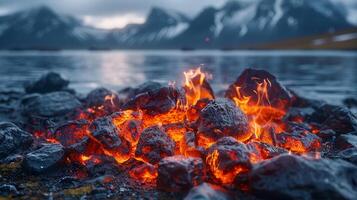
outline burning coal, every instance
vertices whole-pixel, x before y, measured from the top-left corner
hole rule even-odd
[[[34,124],[32,130],[37,142],[46,144],[29,154],[24,162],[33,173],[39,173],[52,167],[59,162],[69,165],[81,166],[78,169],[91,169],[86,172],[78,171],[78,177],[88,176],[88,173],[100,172],[103,163],[114,162],[116,166],[126,172],[126,176],[135,182],[152,186],[164,191],[185,191],[204,182],[208,182],[227,187],[234,187],[244,191],[250,190],[252,185],[246,178],[252,174],[252,170],[277,156],[284,154],[317,159],[330,148],[334,130],[345,133],[355,130],[355,124],[350,123],[354,117],[343,109],[321,107],[313,103],[308,103],[316,110],[315,114],[306,114],[297,108],[303,108],[308,101],[297,96],[280,84],[274,76],[264,70],[246,69],[227,90],[224,97],[216,97],[208,81],[212,76],[198,68],[184,72],[185,79],[181,86],[149,84],[142,88],[131,91],[127,98],[120,98],[117,93],[103,88],[97,89],[88,94],[83,103],[84,107],[76,100],[60,108],[46,104],[47,108],[43,111],[46,116],[48,112],[56,113],[55,119],[62,123],[51,125],[37,116],[44,114],[38,111],[30,120]],[[46,94],[31,102],[30,107],[23,110],[28,113],[42,102],[46,102]],[[352,147],[347,136],[338,140],[339,148],[344,149]],[[57,113],[64,111],[66,118],[57,117]],[[51,98],[52,104],[57,105],[57,98]],[[324,113],[328,111],[339,117],[331,119],[332,114]],[[41,165],[42,159],[46,159],[45,165]],[[323,113],[318,110],[325,109]],[[46,158],[40,156],[46,154]],[[69,98],[65,95],[57,94]]]

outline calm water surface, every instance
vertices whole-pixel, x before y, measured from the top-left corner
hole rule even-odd
[[[194,51],[190,52],[174,51],[68,51],[61,51],[57,52],[0,52],[0,88],[21,88],[24,82],[38,78],[42,74],[48,71],[58,72],[71,81],[71,87],[84,94],[95,87],[103,86],[115,89],[120,89],[130,86],[135,86],[148,80],[158,81],[164,83],[171,81],[182,82],[182,71],[202,65],[204,69],[213,75],[211,82],[216,91],[222,90],[235,80],[242,70],[248,67],[265,69],[277,76],[282,83],[288,87],[307,97],[323,99],[331,103],[339,103],[346,97],[357,97],[357,52],[325,51],[234,51],[230,52],[214,51]]]

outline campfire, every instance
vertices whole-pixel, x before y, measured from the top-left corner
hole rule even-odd
[[[357,179],[356,163],[357,159],[357,121],[355,115],[346,108],[302,97],[280,84],[275,76],[264,70],[248,69],[244,70],[222,95],[215,94],[209,83],[211,75],[198,68],[184,72],[184,79],[181,84],[162,85],[158,83],[150,82],[118,93],[104,88],[95,89],[85,97],[76,97],[73,91],[67,88],[68,81],[63,80],[59,75],[51,73],[25,88],[28,94],[17,98],[18,107],[12,119],[14,123],[4,122],[0,124],[1,182],[5,184],[0,191],[9,196],[21,196],[32,195],[40,197],[61,197],[105,194],[109,197],[125,197],[133,195],[145,196],[151,198],[159,192],[168,196],[163,197],[193,199],[203,193],[212,198],[248,197],[308,199],[313,198],[333,198],[352,199],[356,197]],[[30,182],[38,184],[36,186],[20,187]],[[182,196],[169,196],[178,193]]]

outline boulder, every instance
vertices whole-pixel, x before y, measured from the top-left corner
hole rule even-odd
[[[24,159],[24,165],[26,170],[33,173],[43,173],[47,171],[52,169],[57,166],[63,161],[65,153],[64,148],[61,144],[43,144],[43,146],[38,149],[27,154],[26,155]]]
[[[251,134],[248,131],[249,126],[247,116],[237,107],[231,101],[224,99],[216,99],[211,101],[200,111],[198,122],[197,120],[198,137],[202,137],[207,138],[214,141],[220,138],[227,136],[231,136],[243,141],[248,140]]]
[[[267,160],[259,164],[250,172],[248,176],[250,192],[258,197],[269,199],[351,199],[355,199],[357,195],[356,189],[357,173],[357,167],[347,162],[340,160],[336,161],[327,159],[316,159],[292,155],[284,154],[269,160]],[[236,178],[239,180],[240,176]]]
[[[202,159],[200,158],[185,157],[180,155],[176,155],[178,156],[174,156],[163,158],[158,164],[158,170],[157,187],[162,190],[171,192],[176,191],[187,191],[192,187],[201,183],[203,181],[204,171]]]
[[[22,130],[14,124],[9,122],[0,122],[0,157],[4,158],[5,157],[11,154],[17,153],[27,149],[29,147],[30,147],[33,141],[33,138],[31,134],[27,132]]]
[[[174,154],[175,144],[173,140],[161,129],[157,126],[153,126],[153,127],[146,128],[141,134],[138,144],[136,149],[135,156],[139,157],[145,161],[150,163],[153,164],[157,164],[162,158],[166,157],[171,156]]]
[[[41,93],[41,94],[53,92],[57,91],[61,91],[69,88],[67,88],[69,81],[64,79],[60,76],[60,74],[52,72],[42,75],[40,79],[30,83],[24,85],[26,93]]]

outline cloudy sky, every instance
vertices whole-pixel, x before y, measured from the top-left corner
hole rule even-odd
[[[46,5],[61,13],[64,13],[75,16],[84,20],[88,24],[101,28],[120,28],[129,23],[142,23],[145,21],[145,17],[149,11],[151,7],[156,6],[163,7],[167,9],[174,9],[182,12],[190,16],[194,16],[203,8],[209,6],[214,6],[218,7],[224,4],[228,0],[0,0],[0,15],[10,13],[17,10],[25,9],[42,5]],[[357,0],[331,0],[340,2],[346,5],[350,8],[355,8],[352,14],[356,14],[351,17],[357,17]],[[239,0],[242,1],[253,1],[251,0]]]

